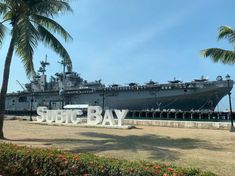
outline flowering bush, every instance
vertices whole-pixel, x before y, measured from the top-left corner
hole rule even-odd
[[[215,176],[215,174],[208,172],[203,172],[198,169],[188,169],[180,168],[163,164],[154,163],[141,161],[131,162],[130,161],[113,159],[95,156],[95,155],[86,153],[76,154],[66,153],[58,150],[52,149],[44,149],[24,147],[11,144],[0,143],[0,175],[19,176],[41,176],[39,175],[46,176],[128,176],[126,175],[133,176]]]

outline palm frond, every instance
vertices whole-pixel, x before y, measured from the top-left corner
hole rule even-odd
[[[0,15],[1,15],[7,12],[8,7],[7,4],[3,3],[0,3]]]
[[[235,40],[235,29],[234,31],[231,27],[225,26],[221,26],[219,29],[218,40],[223,39],[223,38],[228,39],[230,43],[234,44]]]
[[[5,35],[6,28],[7,29],[5,25],[1,23],[0,24],[0,44],[1,46]]]
[[[16,52],[20,57],[24,65],[27,76],[30,77],[34,74],[33,58],[34,50],[37,46],[38,44],[37,39],[38,41],[38,33],[34,26],[30,23],[30,22],[27,18],[22,20],[21,20],[17,25],[15,29],[17,31],[16,42]]]
[[[204,57],[209,57],[215,62],[221,62],[225,64],[234,64],[235,62],[235,52],[233,51],[226,50],[218,48],[208,48],[210,49],[206,49],[201,51],[201,55]]]
[[[2,16],[2,20],[4,20],[0,22],[3,23],[7,21],[10,21],[12,19],[9,17],[13,16],[9,14],[12,14],[11,9],[11,8],[8,4],[4,3],[0,3],[0,15]]]
[[[54,17],[52,16],[58,15],[62,13],[68,12],[72,12],[72,9],[69,4],[69,0],[40,0],[40,1],[32,3],[31,6],[32,12],[33,10],[36,14],[48,16]]]
[[[70,57],[68,53],[61,43],[57,39],[53,34],[55,33],[62,37],[66,41],[73,39],[68,32],[59,24],[53,19],[53,17],[66,12],[72,12],[72,9],[69,4],[69,0],[0,0],[0,16],[1,14],[4,21],[9,20],[12,27],[11,34],[14,34],[15,42],[15,51],[17,55],[19,55],[24,65],[27,75],[30,76],[34,73],[33,60],[34,49],[38,46],[38,41],[41,41],[45,44],[49,46],[58,54],[62,57],[67,64],[67,65],[70,70],[72,67],[72,62]],[[1,39],[4,35],[4,27],[0,25],[0,45],[1,43]]]
[[[57,33],[65,39],[65,41],[70,40],[72,40],[72,37],[70,35],[62,26],[52,19],[49,18],[41,15],[33,15],[32,17],[33,21],[43,26],[48,29],[53,31],[53,32]]]
[[[40,40],[45,44],[51,47],[55,52],[59,54],[61,58],[63,58],[64,61],[67,65],[68,71],[71,71],[72,69],[72,62],[70,57],[68,53],[61,43],[57,40],[55,36],[48,31],[47,29],[40,25],[38,25],[38,31],[40,36]]]

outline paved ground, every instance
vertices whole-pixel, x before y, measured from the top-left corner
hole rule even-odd
[[[198,167],[204,170],[209,170],[220,175],[233,176],[235,175],[235,134],[224,130],[213,130],[191,129],[173,128],[146,126],[140,126],[136,129],[126,130],[77,127],[55,126],[32,124],[27,121],[11,120],[6,120],[4,127],[5,135],[9,140],[10,142],[14,143],[36,147],[55,147],[67,151],[76,152],[91,152],[100,155],[110,156],[118,158],[133,160],[139,159],[155,161],[171,162],[176,165],[191,167]]]

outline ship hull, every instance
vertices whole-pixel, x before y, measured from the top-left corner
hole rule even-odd
[[[85,90],[81,89],[72,90],[68,90],[61,96],[58,91],[42,92],[28,92],[24,93],[8,94],[7,98],[6,109],[8,111],[23,111],[36,110],[38,106],[47,106],[52,109],[57,109],[61,108],[66,104],[87,104],[93,106],[100,106],[106,109],[124,109],[135,110],[158,109],[174,109],[186,111],[193,110],[214,110],[216,106],[223,97],[232,89],[233,83],[228,87],[227,81],[214,81],[214,82],[195,84],[189,86],[184,84],[178,85],[173,85],[165,84],[153,86],[118,87],[113,88],[109,87],[97,89],[89,89]]]
[[[169,109],[192,110],[200,110],[205,109],[210,110],[214,110],[219,101],[228,93],[228,89],[225,85],[220,87],[215,86],[207,88],[202,88],[186,89],[180,89],[176,90],[172,89],[167,90],[157,89],[150,89],[136,90],[138,89],[124,91],[120,90],[119,91],[115,90],[111,90],[104,92],[97,93],[88,95],[74,95],[70,98],[67,99],[73,104],[85,104],[102,106],[106,109],[116,109],[114,108],[121,109],[137,110],[152,109]]]

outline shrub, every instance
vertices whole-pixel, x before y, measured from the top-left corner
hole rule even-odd
[[[127,176],[125,175],[134,176],[215,176],[215,174],[208,172],[203,172],[198,169],[186,169],[168,165],[164,164],[155,163],[142,161],[138,161],[132,162],[125,160],[121,160],[96,156],[92,154],[87,153],[75,154],[67,153],[54,149],[44,149],[24,147],[11,144],[4,143],[0,143],[0,175],[15,176],[35,176],[39,175],[48,176]]]

